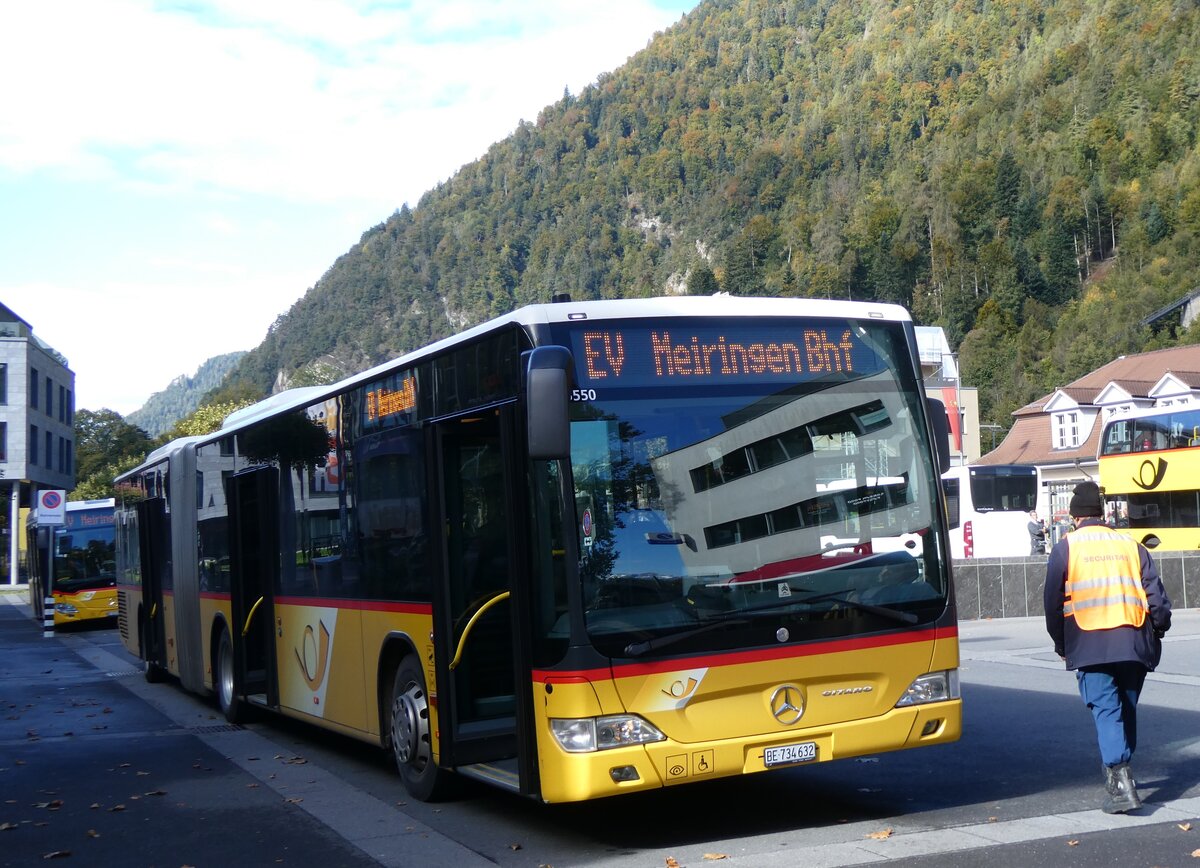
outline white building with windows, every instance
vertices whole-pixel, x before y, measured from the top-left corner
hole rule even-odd
[[[72,489],[74,485],[74,406],[75,376],[64,357],[35,336],[32,326],[0,303],[0,490],[6,497],[7,509],[0,509],[0,583],[17,584],[20,580],[21,509],[34,503],[38,489]]]
[[[1200,403],[1200,346],[1191,345],[1120,357],[1014,412],[1015,423],[1001,444],[979,460],[979,464],[1024,464],[1038,467],[1040,485],[1037,511],[1050,522],[1066,518],[1072,489],[1081,481],[1098,479],[1098,444],[1104,423],[1114,414],[1130,410]]]

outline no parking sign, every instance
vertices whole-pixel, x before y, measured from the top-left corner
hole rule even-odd
[[[62,526],[65,522],[66,491],[62,490],[44,490],[37,493],[37,525],[42,526]]]

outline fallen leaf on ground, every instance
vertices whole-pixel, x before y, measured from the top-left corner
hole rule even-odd
[[[677,860],[673,857],[667,856],[665,862],[666,868],[679,868],[679,864]]]
[[[71,855],[71,851],[67,850],[60,850],[58,851],[52,851],[43,855],[42,859],[53,859],[69,857]]]
[[[705,860],[713,861],[720,860],[724,860],[729,858],[727,854],[717,853],[706,853],[701,857]]]
[[[1200,858],[1200,849],[1199,849],[1192,851],[1191,856],[1194,858]]]
[[[1192,824],[1190,823],[1182,823],[1177,825],[1180,830],[1186,832],[1191,830]]]
[[[159,789],[151,791],[142,794],[148,796],[162,796],[168,793],[164,790]]]
[[[1080,842],[1077,840],[1068,840],[1067,845],[1073,847],[1077,846]]]
[[[126,806],[123,804],[117,804],[108,809],[109,812],[118,812],[126,810]]]
[[[878,840],[883,840],[891,837],[893,833],[893,829],[891,827],[867,834],[865,837]]]
[[[518,843],[513,843],[509,845],[510,849],[514,851],[518,851],[522,849],[522,845]]]
[[[0,831],[7,831],[12,830],[18,828],[18,824],[6,822],[0,824]]]
[[[100,838],[100,833],[93,829],[89,829],[86,833],[88,837],[93,838]]]

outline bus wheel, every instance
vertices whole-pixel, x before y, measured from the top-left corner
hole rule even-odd
[[[398,770],[406,789],[413,797],[425,801],[436,801],[448,796],[449,773],[438,768],[432,756],[428,698],[421,669],[414,657],[409,656],[402,661],[396,674],[391,697],[391,746]]]
[[[139,655],[142,659],[143,663],[143,673],[145,681],[149,683],[158,683],[164,680],[164,674],[161,668],[153,661],[149,659],[145,638],[146,632],[146,625],[143,623],[139,633]]]
[[[244,705],[235,693],[234,672],[234,648],[228,628],[223,625],[218,643],[214,671],[214,686],[219,707],[229,723],[240,723],[244,717]]]

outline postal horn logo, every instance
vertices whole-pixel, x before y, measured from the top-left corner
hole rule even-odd
[[[324,622],[319,621],[320,639],[317,643],[312,625],[305,626],[302,643],[303,657],[299,649],[295,649],[296,657],[305,681],[311,691],[317,692],[325,677],[328,664],[330,646],[330,633]],[[315,655],[315,673],[310,665],[309,657],[310,646]]]
[[[1148,491],[1157,488],[1163,481],[1167,468],[1167,461],[1161,458],[1153,460],[1148,459],[1143,461],[1139,468],[1138,475],[1131,480],[1140,488]]]

